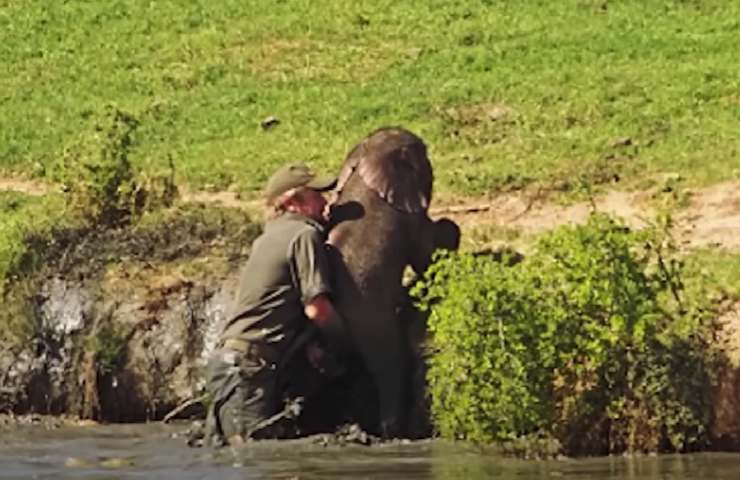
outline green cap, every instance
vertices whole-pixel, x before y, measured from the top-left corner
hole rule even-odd
[[[280,196],[293,188],[304,187],[319,191],[327,191],[334,187],[337,181],[336,177],[328,176],[319,177],[305,164],[298,163],[285,165],[275,172],[268,181],[264,193],[267,202],[271,204]]]

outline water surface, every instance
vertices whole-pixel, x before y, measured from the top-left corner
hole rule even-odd
[[[543,461],[530,461],[506,458],[467,446],[439,441],[431,441],[373,446],[326,446],[305,442],[262,442],[237,449],[190,449],[177,434],[183,430],[182,426],[145,425],[141,424],[61,428],[47,431],[43,426],[20,426],[0,432],[0,479],[78,479],[101,480],[136,479],[341,479],[412,479],[437,480],[464,479],[479,480],[492,478],[510,480],[539,479],[573,480],[608,479],[628,479],[715,480],[740,479],[740,454],[712,453],[647,457],[608,457]]]

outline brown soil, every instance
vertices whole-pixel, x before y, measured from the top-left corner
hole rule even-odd
[[[496,196],[486,203],[465,200],[454,205],[442,205],[431,209],[431,214],[436,217],[445,216],[456,221],[464,230],[485,225],[498,227],[509,230],[515,230],[525,234],[538,234],[552,229],[560,225],[584,223],[593,209],[622,217],[628,225],[638,228],[647,224],[654,214],[648,205],[650,192],[628,193],[614,190],[595,198],[593,202],[581,202],[568,205],[557,204],[537,192],[524,191],[505,193]]]
[[[734,251],[740,251],[740,181],[735,181],[718,184],[696,192],[692,195],[690,206],[677,217],[677,230],[686,243],[692,247],[711,247]]]
[[[227,191],[212,192],[200,191],[191,191],[184,189],[180,194],[182,202],[193,202],[211,204],[216,204],[230,208],[239,208],[251,211],[261,210],[262,206],[261,202],[253,200],[243,200],[238,193]]]
[[[659,210],[659,194],[651,191],[627,192],[612,190],[593,198],[593,202],[583,202],[567,205],[560,205],[535,192],[523,191],[502,194],[483,202],[478,199],[466,199],[450,204],[450,199],[445,199],[442,205],[432,208],[432,216],[448,216],[460,224],[464,231],[485,226],[516,231],[523,234],[538,234],[564,224],[577,224],[585,222],[591,212],[595,210],[619,216],[631,227],[640,228],[654,220]],[[740,251],[740,181],[729,181],[705,188],[684,192],[688,199],[688,205],[674,214],[674,233],[681,244],[688,248],[705,247],[717,248],[729,251]]]
[[[740,302],[736,302],[719,320],[720,324],[723,326],[720,341],[724,344],[727,354],[727,358],[730,363],[730,367],[736,369],[740,369]]]
[[[719,342],[725,353],[725,362],[717,378],[714,394],[715,400],[713,434],[720,448],[731,449],[740,445],[740,404],[737,400],[740,396],[740,302],[736,302],[719,320],[721,327]]]
[[[524,190],[499,194],[490,198],[464,198],[448,196],[437,201],[431,212],[433,217],[447,216],[460,224],[464,233],[485,227],[514,231],[526,235],[541,233],[561,225],[584,223],[593,209],[621,217],[631,227],[640,228],[653,220],[657,213],[654,191],[627,192],[612,190],[598,196],[593,201],[562,205],[552,201],[549,196],[538,191]],[[675,233],[681,244],[689,248],[700,247],[718,248],[729,251],[740,251],[740,181],[730,181],[686,192],[690,203],[674,217]],[[241,199],[237,193],[225,191],[220,192],[182,191],[182,201],[214,204],[256,212],[263,211],[260,201]],[[52,190],[49,185],[19,178],[0,178],[0,191],[15,191],[31,195],[42,195]]]

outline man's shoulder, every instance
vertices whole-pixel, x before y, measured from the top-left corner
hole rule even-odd
[[[278,232],[282,235],[287,235],[289,238],[294,239],[300,236],[315,236],[321,238],[323,235],[323,227],[316,222],[304,217],[297,215],[286,214],[270,221],[266,226],[266,230]]]

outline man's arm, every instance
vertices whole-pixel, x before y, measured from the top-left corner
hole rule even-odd
[[[344,325],[343,320],[334,307],[328,296],[324,294],[320,294],[311,299],[305,304],[304,311],[305,314],[313,324],[317,326],[324,335],[329,343],[330,348],[334,349],[339,353],[346,351],[348,339]]]
[[[334,307],[329,296],[331,289],[329,278],[330,273],[328,259],[324,250],[323,239],[319,232],[311,230],[306,230],[293,241],[291,253],[291,264],[296,285],[299,289],[304,308],[304,312],[313,325],[317,326],[327,342],[329,347],[340,353],[348,349],[349,338],[345,333],[344,322]]]

